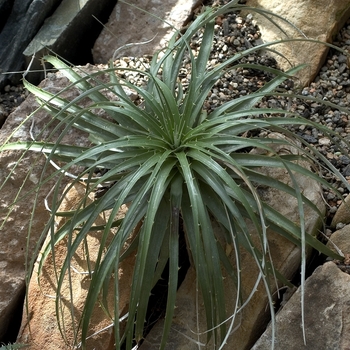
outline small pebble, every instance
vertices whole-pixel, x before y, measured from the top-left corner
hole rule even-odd
[[[339,230],[345,227],[346,225],[342,223],[338,223],[336,226],[336,230]]]

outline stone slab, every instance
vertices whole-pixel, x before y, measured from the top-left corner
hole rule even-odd
[[[0,32],[5,25],[7,21],[9,15],[11,11],[13,4],[12,0],[0,0],[0,11],[2,20],[0,22]]]
[[[312,275],[305,283],[304,303],[305,323],[304,322],[306,343],[304,343],[301,322],[301,292],[299,288],[276,317],[276,338],[274,344],[274,350],[317,350],[324,349],[345,350],[350,348],[350,299],[349,295],[350,283],[350,276],[342,271],[332,262],[328,262],[322,266],[318,267]],[[266,331],[256,344],[253,346],[252,350],[270,350],[272,346],[271,329],[270,325]]]

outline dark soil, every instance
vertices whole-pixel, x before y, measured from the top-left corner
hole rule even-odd
[[[23,85],[13,86],[7,86],[5,87],[4,91],[0,93],[0,128],[2,127],[6,119],[15,109],[17,107],[24,101],[28,94],[28,92],[24,89]]]

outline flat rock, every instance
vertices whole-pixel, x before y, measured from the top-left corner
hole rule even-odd
[[[276,337],[274,345],[274,350],[316,350],[325,349],[344,350],[350,348],[350,324],[349,320],[350,308],[350,298],[349,294],[350,284],[350,276],[342,271],[332,262],[328,262],[322,266],[318,267],[305,283],[304,303],[305,321],[305,332],[306,344],[304,344],[301,323],[301,301],[300,287],[280,312],[276,315]],[[271,326],[269,326],[266,331],[256,344],[252,348],[252,350],[270,350],[272,345],[271,332]]]
[[[277,40],[288,38],[308,38],[331,43],[334,37],[343,26],[350,15],[350,0],[329,0],[311,1],[297,0],[293,1],[267,0],[247,0],[247,6],[260,8],[264,10],[270,11],[286,19],[289,23],[272,16],[269,16],[286,32],[284,33],[273,24],[265,18],[256,14],[252,11],[262,34],[262,38],[264,42],[271,42]],[[308,64],[308,67],[302,70],[298,75],[301,87],[306,85],[313,81],[324,62],[328,51],[328,47],[324,45],[305,41],[301,42],[291,42],[272,47],[286,57],[285,59],[278,55],[274,55],[279,64],[282,69],[287,70],[291,65]],[[295,30],[296,26],[300,31]]]
[[[144,55],[153,55],[156,50],[163,48],[165,44],[171,37],[174,32],[174,28],[179,30],[189,18],[194,8],[202,2],[195,0],[166,0],[162,1],[158,0],[132,0],[127,3],[122,2],[118,2],[111,15],[108,22],[95,43],[93,50],[94,63],[106,63],[113,57],[116,50],[128,44],[137,44],[128,46],[117,52],[114,58],[125,56],[129,56],[140,57]],[[145,42],[151,40],[149,43],[140,45],[136,43]]]

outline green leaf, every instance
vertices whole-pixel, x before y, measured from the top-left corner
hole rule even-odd
[[[304,68],[303,64],[284,72],[269,67],[240,63],[241,58],[290,39],[261,44],[238,53],[208,70],[214,36],[215,17],[243,7],[235,0],[215,9],[207,8],[196,17],[184,33],[176,31],[166,47],[155,54],[147,71],[117,67],[111,62],[109,68],[87,74],[81,68],[71,67],[55,57],[48,56],[44,58],[69,79],[70,85],[54,94],[24,81],[26,88],[36,96],[43,110],[50,114],[53,120],[44,131],[53,130],[48,139],[43,139],[44,132],[37,136],[38,141],[12,142],[6,141],[0,151],[23,150],[22,160],[31,151],[45,154],[44,171],[52,164],[57,170],[49,177],[41,176],[39,185],[24,194],[25,188],[23,184],[13,205],[33,194],[37,197],[44,185],[53,179],[57,182],[51,192],[50,217],[41,236],[49,232],[51,242],[43,248],[38,270],[40,274],[50,251],[54,256],[57,244],[66,238],[68,251],[61,269],[54,265],[58,297],[66,277],[70,277],[70,263],[80,246],[87,248],[86,240],[89,233],[99,230],[100,246],[93,271],[89,268],[91,280],[81,319],[74,323],[71,331],[85,349],[94,308],[97,303],[114,322],[115,348],[130,349],[144,337],[144,328],[151,291],[166,269],[169,273],[166,311],[160,349],[166,349],[177,301],[179,258],[179,231],[183,227],[188,255],[196,273],[196,284],[204,306],[207,325],[207,342],[212,341],[215,348],[223,348],[234,326],[236,317],[251,300],[257,288],[264,287],[272,317],[274,316],[273,283],[278,279],[285,285],[291,284],[272,264],[267,227],[302,249],[301,267],[305,275],[306,246],[310,246],[334,258],[342,259],[305,230],[305,210],[307,206],[321,217],[322,211],[300,191],[297,176],[304,176],[329,189],[335,188],[316,173],[302,166],[300,161],[307,161],[327,169],[350,188],[343,176],[319,151],[288,129],[293,124],[317,129],[331,139],[340,136],[328,128],[295,115],[293,111],[254,107],[263,97],[277,96],[317,101],[312,98],[278,91],[278,86]],[[208,95],[219,78],[237,68],[258,69],[275,76],[256,92],[229,101],[211,111],[204,108]],[[293,222],[262,200],[259,190],[261,186],[274,188],[296,199],[299,222]],[[136,263],[133,270],[127,320],[122,327],[119,323],[121,281],[117,278],[120,262],[132,254],[136,254]],[[242,249],[248,252],[258,271],[253,289],[242,294]],[[59,208],[64,196],[78,181],[86,184],[86,194],[77,204],[76,209],[64,212]],[[73,128],[86,132],[91,143],[87,148],[63,144],[64,136]],[[291,179],[288,185],[259,171],[262,167],[272,169],[284,169]],[[62,298],[56,297],[57,324],[64,338],[65,332]],[[252,138],[263,130],[282,132],[289,139]],[[122,73],[140,73],[147,82],[144,87],[131,83]],[[71,169],[80,169],[66,190],[61,196],[62,181]],[[237,292],[235,300],[228,300],[224,285],[227,278],[232,280]],[[294,147],[297,154],[277,154],[273,147]],[[190,76],[189,84],[182,84],[180,73],[185,63]],[[102,187],[105,192],[88,204],[87,197]],[[192,52],[193,39],[202,41],[198,55]],[[129,205],[125,217],[116,219],[120,206]],[[107,303],[110,284],[114,295],[113,311]],[[59,228],[55,227],[55,216],[65,217],[65,221]],[[95,225],[100,214],[107,215],[105,225]],[[137,102],[131,100],[126,92],[130,90],[139,95]],[[341,152],[346,151],[342,141],[335,141]],[[226,255],[226,244],[233,249],[230,258]],[[70,100],[64,96],[71,90],[76,92]],[[9,182],[15,171],[15,166],[4,182]],[[226,315],[232,304],[234,315]],[[335,108],[334,104],[324,101],[325,105]],[[33,224],[35,207],[29,224]],[[267,11],[256,9],[265,16]],[[251,223],[255,233],[252,239]]]

